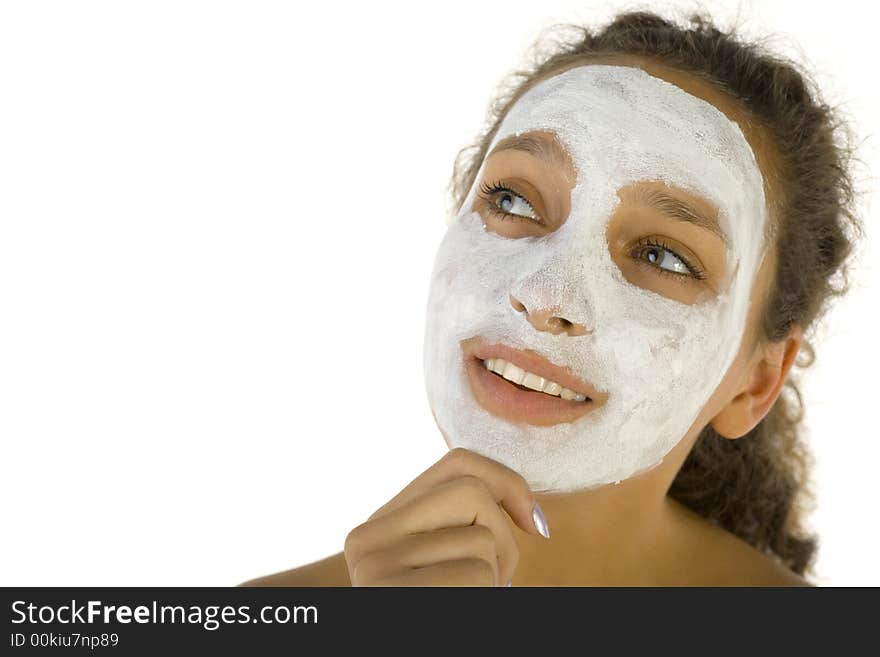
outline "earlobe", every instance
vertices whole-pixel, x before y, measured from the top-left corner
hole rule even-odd
[[[740,392],[712,419],[711,423],[716,432],[729,439],[741,438],[754,428],[769,412],[779,395],[803,341],[803,333],[800,327],[794,326],[784,340],[767,344],[762,355],[753,365]]]

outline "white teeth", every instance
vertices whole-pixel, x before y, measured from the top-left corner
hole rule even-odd
[[[502,376],[509,381],[521,385],[525,374],[524,370],[509,362],[505,366]]]
[[[586,401],[586,396],[564,387],[556,382],[526,371],[500,358],[482,360],[484,365],[488,370],[498,373],[507,380],[525,387],[567,400]]]
[[[543,392],[545,383],[545,379],[530,372],[527,372],[523,378],[521,385],[530,389]]]

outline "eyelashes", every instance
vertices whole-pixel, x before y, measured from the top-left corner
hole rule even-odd
[[[519,221],[523,220],[538,224],[542,226],[547,225],[539,216],[531,202],[523,195],[515,191],[506,183],[502,181],[497,181],[490,184],[485,183],[481,183],[479,196],[486,202],[489,212],[498,218],[503,221]],[[522,202],[533,216],[530,217],[512,213],[502,210],[494,199],[498,195],[503,195],[511,197]]]
[[[662,237],[642,237],[628,251],[628,255],[652,272],[679,282],[701,281],[707,279],[707,272],[696,259],[675,248]],[[531,202],[522,194],[514,190],[511,184],[502,180],[497,180],[490,183],[484,182],[480,184],[478,196],[483,200],[489,213],[501,221],[524,222],[547,226],[535,210]],[[505,211],[498,204],[498,196],[511,198],[513,203],[521,202],[532,216],[526,216]],[[669,267],[660,266],[667,263]]]
[[[705,269],[693,259],[681,252],[676,250],[662,238],[654,237],[649,237],[640,239],[630,251],[630,255],[653,269],[657,270],[662,275],[678,278],[692,278],[698,280],[704,280],[708,277]],[[681,264],[670,263],[673,269],[666,268],[656,264],[658,256],[656,251],[661,251],[665,253],[661,262],[666,262],[666,255],[670,256]],[[687,271],[680,271],[683,267]]]

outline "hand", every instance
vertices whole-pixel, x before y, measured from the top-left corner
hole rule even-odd
[[[372,514],[367,521],[351,530],[345,540],[344,553],[352,586],[503,586],[511,581],[520,553],[507,517],[528,533],[546,535],[539,532],[533,519],[534,495],[523,477],[502,464],[462,448],[454,448],[416,478],[391,500]],[[539,522],[546,528],[542,513],[538,507]]]

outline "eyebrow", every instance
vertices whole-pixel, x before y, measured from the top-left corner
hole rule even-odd
[[[728,238],[722,229],[716,217],[710,216],[700,211],[690,204],[680,199],[658,190],[652,190],[638,189],[636,195],[638,200],[658,210],[664,214],[674,219],[692,224],[711,232],[720,238],[725,244],[729,244]]]
[[[554,138],[545,138],[525,134],[521,135],[511,135],[500,140],[489,154],[491,155],[510,150],[525,152],[543,160],[554,163],[567,169],[572,167],[571,161],[563,146]]]

